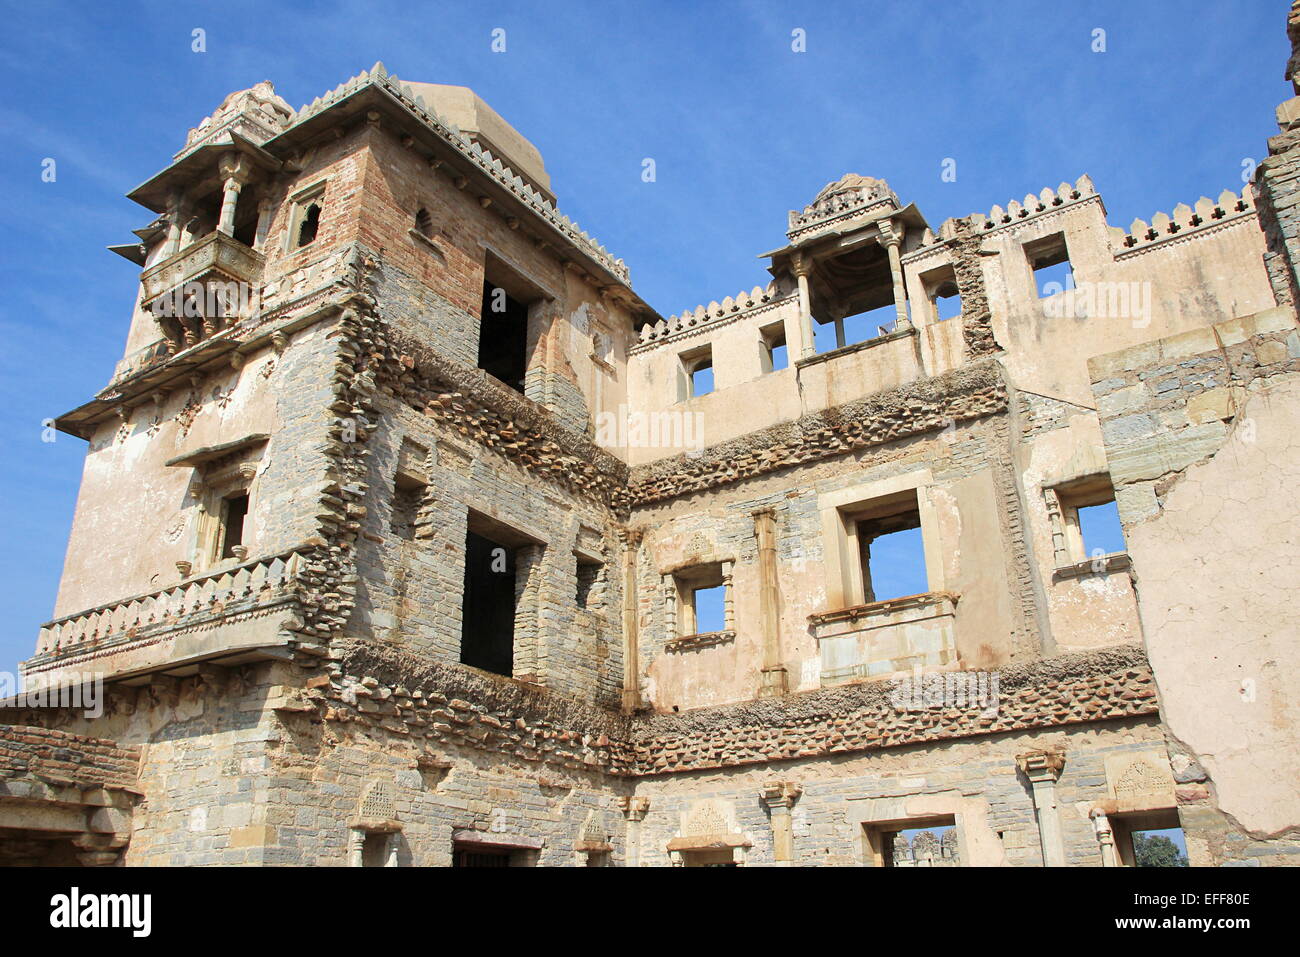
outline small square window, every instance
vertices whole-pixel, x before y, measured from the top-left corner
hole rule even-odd
[[[1073,273],[1063,232],[1057,233],[1025,244],[1024,249],[1027,261],[1032,271],[1039,298],[1047,298],[1074,287]]]
[[[715,387],[711,350],[711,346],[705,346],[680,355],[680,359],[683,377],[682,386],[679,390],[679,400],[699,397],[713,392]]]
[[[788,367],[788,353],[783,323],[776,323],[761,330],[760,349],[761,366],[763,373],[767,373],[784,369]]]

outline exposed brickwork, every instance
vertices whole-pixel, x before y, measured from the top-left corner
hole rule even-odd
[[[42,727],[0,724],[0,778],[33,776],[48,783],[73,784],[81,787],[106,786],[129,788],[135,787],[140,757],[139,748],[119,746],[115,741],[84,736]]]

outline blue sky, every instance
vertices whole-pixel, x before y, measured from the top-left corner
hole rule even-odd
[[[755,254],[782,244],[786,210],[804,206],[823,185],[849,171],[885,178],[904,201],[915,201],[933,225],[1090,173],[1116,226],[1241,184],[1242,161],[1263,157],[1275,105],[1286,97],[1285,0],[1142,2],[1039,3],[843,3],[591,4],[556,3],[76,4],[7,2],[0,46],[8,91],[0,104],[3,237],[0,384],[7,461],[0,471],[0,671],[31,653],[39,624],[52,612],[85,446],[67,435],[43,444],[40,423],[83,402],[106,383],[123,346],[137,276],[129,263],[105,251],[151,218],[122,195],[165,165],[191,128],[230,92],[268,78],[295,108],[380,59],[402,78],[471,86],[541,149],[562,209],[630,265],[637,290],[665,316],[766,281]],[[56,159],[57,181],[41,182],[41,162]],[[206,53],[191,52],[193,29],[206,30]],[[491,52],[493,29],[505,29],[506,53]],[[643,159],[655,159],[656,182],[641,181]],[[956,159],[956,182],[939,177],[945,158]],[[794,29],[806,31],[806,53],[791,51]],[[1097,28],[1106,30],[1106,52],[1091,50]],[[111,575],[114,543],[105,542],[102,567]]]

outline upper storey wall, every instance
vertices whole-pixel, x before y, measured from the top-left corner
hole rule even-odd
[[[1241,196],[1229,193],[1121,230],[1107,226],[1103,204],[1085,176],[1076,186],[1066,185],[963,221],[960,239],[956,223],[947,223],[936,238],[927,229],[921,244],[901,256],[911,330],[901,329],[792,363],[789,368],[771,372],[764,364],[764,344],[780,333],[786,343],[798,343],[800,301],[791,276],[782,276],[768,286],[687,312],[643,332],[628,361],[629,405],[645,415],[684,417],[702,436],[697,443],[706,447],[927,376],[938,375],[970,362],[972,337],[990,333],[1012,385],[1092,409],[1086,361],[1089,357],[1271,307],[1274,302],[1263,260],[1265,244],[1249,189]],[[982,318],[966,281],[962,315],[940,322],[933,296],[939,284],[954,279],[959,266],[975,276],[989,312]],[[1055,243],[1063,245],[1073,273],[1073,287],[1043,298],[1031,259]],[[683,385],[690,361],[703,353],[711,355],[715,389],[709,394],[690,398]],[[629,453],[633,466],[681,453],[682,448],[648,444]]]

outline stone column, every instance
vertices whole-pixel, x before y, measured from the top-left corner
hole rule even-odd
[[[239,194],[248,177],[247,163],[238,154],[229,154],[220,161],[219,171],[223,181],[223,197],[217,229],[224,234],[233,235]]]
[[[721,565],[724,590],[724,631],[735,631],[733,580],[734,561],[723,561]]]
[[[626,866],[631,867],[639,866],[641,835],[641,823],[649,809],[650,803],[649,797],[622,797],[617,800],[627,821],[626,840]]]
[[[778,862],[794,862],[794,857],[792,819],[791,808],[802,792],[801,786],[792,782],[777,782],[760,790],[760,797],[769,809],[773,839],[774,859]]]
[[[775,532],[775,510],[769,507],[752,512],[758,551],[760,616],[763,641],[763,661],[759,697],[779,696],[788,693],[788,675],[782,659],[779,628],[777,570]]]
[[[622,709],[629,714],[641,708],[639,673],[639,609],[637,579],[639,548],[643,533],[639,530],[628,529],[619,531],[619,538],[623,548],[623,593],[624,675],[622,695]]]
[[[364,848],[366,837],[366,832],[358,828],[352,828],[349,832],[347,863],[347,867],[364,867]]]
[[[187,205],[183,197],[179,194],[173,194],[169,199],[167,214],[167,232],[161,258],[166,259],[176,254],[182,248],[182,232],[188,212]]]
[[[677,610],[677,590],[674,578],[671,574],[662,575],[662,584],[664,599],[665,629],[665,641],[672,641],[678,637]]]
[[[1101,847],[1102,867],[1113,867],[1118,866],[1114,841],[1113,831],[1106,814],[1101,808],[1095,808],[1090,814],[1096,836]]]
[[[815,342],[813,333],[810,294],[808,276],[811,269],[811,262],[803,253],[795,253],[792,259],[792,267],[798,282],[800,316],[799,321],[800,341],[798,345],[798,354],[801,359],[815,355]]]
[[[1066,866],[1061,826],[1055,792],[1055,785],[1063,768],[1064,754],[1060,751],[1035,751],[1017,756],[1018,767],[1031,783],[1044,866]]]
[[[889,260],[897,319],[896,330],[900,331],[912,327],[907,313],[906,294],[900,255],[900,250],[905,228],[900,224],[896,224],[889,220],[885,220],[879,223],[880,235],[877,239],[886,250]]]

